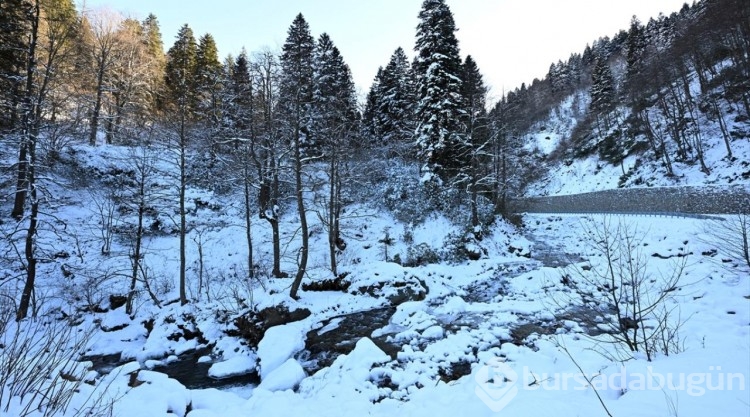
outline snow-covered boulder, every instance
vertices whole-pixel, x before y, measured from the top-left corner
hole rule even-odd
[[[257,388],[273,391],[280,391],[289,389],[293,389],[306,377],[306,373],[300,364],[295,359],[291,358],[266,375]]]
[[[271,327],[265,333],[263,338],[258,345],[257,354],[260,361],[260,372],[261,380],[265,379],[271,372],[280,366],[295,354],[304,349],[305,329],[298,323],[292,323],[284,325]]]

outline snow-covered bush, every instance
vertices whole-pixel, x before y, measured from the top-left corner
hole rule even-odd
[[[440,256],[438,251],[431,247],[426,243],[420,243],[414,246],[410,246],[407,250],[406,259],[404,259],[404,266],[410,267],[423,266],[440,262]]]
[[[446,237],[442,251],[444,260],[455,263],[463,262],[469,260],[476,261],[487,255],[487,250],[481,246],[481,241],[477,238],[476,234],[471,231],[467,231],[462,233],[451,233]]]

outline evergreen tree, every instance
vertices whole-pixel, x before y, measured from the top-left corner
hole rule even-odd
[[[337,250],[343,250],[345,246],[340,234],[340,219],[343,206],[342,199],[342,192],[347,176],[343,171],[346,165],[347,151],[358,128],[358,118],[356,94],[350,70],[328,35],[324,33],[320,37],[315,51],[312,123],[313,133],[316,137],[316,144],[327,162],[328,185],[329,191],[324,210],[326,214],[323,222],[327,229],[328,235],[330,267],[334,277],[338,275],[337,268]]]
[[[591,99],[590,108],[595,114],[605,116],[608,120],[608,114],[615,109],[616,99],[615,82],[606,57],[600,56],[597,60],[592,74]]]
[[[384,72],[383,67],[379,67],[376,75],[371,86],[365,101],[365,106],[362,117],[362,126],[364,135],[371,139],[367,142],[371,143],[376,142],[381,144],[382,132],[382,123],[379,111],[380,104],[383,100],[382,97],[381,86]]]
[[[162,37],[158,20],[154,14],[149,14],[146,19],[144,19],[142,23],[143,31],[143,41],[149,54],[154,57],[164,56]]]
[[[482,76],[476,63],[470,55],[467,56],[463,65],[463,83],[462,87],[463,103],[465,104],[463,118],[465,134],[471,150],[470,168],[468,174],[469,189],[471,198],[471,225],[475,228],[479,226],[478,205],[479,187],[485,183],[483,169],[489,160],[489,132],[488,117],[486,109],[486,99],[487,89],[484,84]]]
[[[461,95],[461,83],[462,67],[457,40],[455,36],[456,29],[452,13],[444,0],[425,0],[420,11],[415,48],[417,52],[416,70],[417,84],[417,115],[416,143],[421,160],[425,163],[425,178],[445,180],[454,180],[469,164],[469,150],[460,123],[463,106]]]
[[[414,119],[413,115],[414,101],[414,94],[410,71],[410,64],[407,57],[402,48],[398,47],[393,54],[389,62],[383,71],[379,87],[379,103],[377,103],[377,112],[379,116],[382,139],[389,148],[400,148],[413,138],[414,130]]]
[[[200,38],[196,50],[195,85],[195,89],[198,101],[198,111],[202,119],[208,123],[209,128],[217,129],[219,125],[221,117],[220,110],[220,95],[223,87],[224,75],[224,69],[218,57],[218,48],[212,35],[207,33]]]
[[[639,77],[645,65],[645,55],[647,43],[645,36],[645,29],[636,16],[633,16],[627,38],[626,45],[626,61],[625,84],[623,91],[627,92],[629,101],[633,104],[635,103],[635,98],[638,94],[639,84]]]
[[[142,42],[145,47],[147,59],[145,63],[148,68],[146,72],[144,81],[147,86],[144,90],[147,94],[147,99],[148,109],[152,115],[156,114],[164,107],[164,103],[161,97],[164,87],[164,76],[166,69],[166,60],[160,27],[157,16],[150,14],[142,23]]]
[[[177,40],[167,53],[166,82],[170,100],[168,104],[174,108],[176,120],[171,120],[176,126],[178,137],[179,192],[180,241],[179,246],[180,258],[179,285],[180,301],[182,305],[187,304],[186,289],[186,241],[187,225],[185,199],[187,176],[187,168],[186,164],[188,141],[188,130],[195,117],[196,106],[198,102],[195,88],[196,84],[195,80],[197,57],[197,46],[191,28],[186,24],[178,31]]]
[[[230,95],[229,102],[229,113],[227,117],[230,127],[235,133],[241,137],[245,137],[252,136],[250,130],[253,124],[253,93],[252,82],[250,74],[250,65],[248,60],[247,53],[243,48],[241,52],[234,61],[231,70],[229,82]]]
[[[185,23],[178,32],[176,41],[167,53],[167,59],[165,71],[165,82],[167,89],[168,96],[172,105],[177,106],[184,116],[189,118],[193,116],[197,105],[196,82],[195,76],[197,65],[197,45],[191,28]]]
[[[315,46],[307,23],[302,14],[298,14],[288,31],[288,35],[282,49],[281,64],[282,70],[279,91],[279,109],[282,135],[289,141],[294,174],[296,196],[298,212],[300,219],[300,233],[302,241],[298,262],[298,268],[290,292],[291,298],[298,298],[297,293],[302,280],[306,272],[309,248],[309,238],[302,180],[303,168],[303,147],[310,146],[310,108],[312,103],[313,89],[313,53]]]
[[[22,82],[25,63],[24,51],[27,50],[27,32],[30,24],[29,20],[31,11],[30,4],[24,0],[5,0],[0,3],[0,130],[16,128],[18,123],[18,109],[22,86]]]

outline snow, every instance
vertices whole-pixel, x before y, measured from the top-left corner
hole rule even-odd
[[[221,362],[213,363],[208,371],[208,376],[215,378],[226,378],[232,376],[247,374],[255,370],[257,365],[257,358],[252,355],[245,355],[241,356],[237,356]]]
[[[267,374],[256,389],[263,389],[271,391],[288,390],[294,389],[306,377],[306,373],[300,364],[295,359],[291,358]]]
[[[271,374],[271,372],[281,366],[290,358],[305,347],[304,342],[304,333],[305,329],[301,327],[299,323],[291,323],[286,325],[274,326],[267,330],[263,338],[259,343],[257,353],[260,365],[260,375],[262,380]]]

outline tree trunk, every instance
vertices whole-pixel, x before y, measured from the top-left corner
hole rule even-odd
[[[35,240],[37,232],[39,207],[35,178],[36,144],[39,122],[38,113],[34,108],[34,74],[36,70],[36,48],[40,11],[39,2],[35,0],[31,24],[30,43],[26,69],[26,90],[23,98],[22,111],[23,135],[19,155],[18,180],[14,205],[13,216],[20,220],[23,216],[27,190],[31,193],[31,202],[29,222],[26,232],[24,250],[24,255],[26,262],[26,279],[16,315],[17,322],[27,317],[35,286],[36,271]]]
[[[328,233],[329,255],[330,266],[333,276],[337,277],[337,264],[336,253],[338,237],[336,223],[337,223],[336,212],[337,200],[336,202],[337,190],[336,150],[332,150],[330,158],[331,158],[329,167],[330,171],[329,197],[328,218]]]
[[[30,191],[30,197],[31,201],[29,223],[26,234],[24,255],[26,260],[26,281],[22,292],[16,319],[19,321],[27,317],[30,303],[35,288],[36,268],[37,260],[35,254],[35,243],[37,231],[39,208],[35,178],[35,165],[36,161],[35,154],[35,141],[29,142],[29,153],[30,163],[28,169],[28,183]]]
[[[17,220],[19,220],[23,217],[25,209],[25,203],[27,194],[28,184],[27,172],[28,166],[27,156],[28,152],[28,143],[29,139],[26,137],[29,133],[24,132],[24,136],[21,140],[19,152],[17,173],[16,189],[13,210],[12,208],[11,216]]]
[[[101,109],[103,90],[104,69],[102,66],[97,73],[97,83],[96,87],[97,91],[94,106],[91,117],[89,137],[89,146],[95,146],[97,137],[99,120],[99,118]]]
[[[250,194],[250,186],[249,171],[248,167],[249,161],[245,161],[243,164],[244,184],[245,221],[246,225],[245,232],[246,230],[246,241],[248,248],[247,263],[248,261],[248,277],[252,280],[254,277],[254,271],[253,248],[251,228],[252,226],[251,217]]]
[[[300,229],[302,241],[300,252],[297,272],[290,291],[290,297],[294,299],[299,299],[297,293],[306,272],[306,267],[308,258],[309,242],[308,229],[305,206],[303,198],[304,198],[302,179],[302,162],[300,132],[299,122],[297,122],[294,131],[293,145],[294,159],[295,188],[297,200],[297,204],[300,220]]]
[[[135,237],[133,254],[132,255],[132,270],[131,281],[126,304],[126,314],[131,315],[133,312],[133,301],[136,291],[138,273],[140,269],[141,253],[141,247],[143,236],[143,220],[145,209],[145,178],[141,177],[139,180],[139,187],[138,218]]]
[[[186,183],[186,153],[187,149],[186,126],[186,110],[184,107],[180,109],[180,121],[179,166],[180,171],[179,192],[180,237],[179,248],[179,294],[181,306],[187,304],[186,289],[186,210],[185,205]]]
[[[727,158],[732,159],[733,157],[730,143],[731,135],[728,131],[727,127],[720,109],[715,99],[712,99],[713,108],[717,117],[724,142],[726,147],[727,153]]]
[[[36,51],[38,40],[38,32],[40,16],[40,6],[38,0],[33,5],[33,14],[30,20],[31,26],[29,34],[29,41],[28,54],[26,62],[26,74],[25,78],[26,86],[21,105],[22,128],[23,132],[19,149],[19,156],[17,170],[16,190],[13,209],[10,215],[18,221],[24,216],[26,198],[29,184],[28,179],[28,157],[29,145],[37,140],[34,136],[38,126],[37,111],[34,107],[34,76],[37,70]]]

